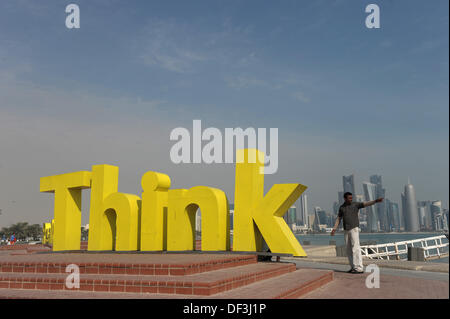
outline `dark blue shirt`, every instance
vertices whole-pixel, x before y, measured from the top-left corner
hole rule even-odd
[[[350,230],[356,227],[359,227],[359,209],[364,208],[364,203],[360,202],[353,202],[349,204],[345,203],[340,206],[338,216],[342,218],[343,218],[344,231],[345,230]]]

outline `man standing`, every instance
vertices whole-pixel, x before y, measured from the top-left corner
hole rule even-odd
[[[383,198],[379,198],[375,200],[367,202],[352,202],[352,193],[346,192],[344,195],[344,203],[340,206],[337,219],[330,235],[333,236],[340,223],[341,219],[343,219],[344,231],[344,236],[347,248],[347,254],[351,268],[348,272],[351,273],[363,273],[363,266],[359,240],[359,209],[370,206],[383,201]]]
[[[10,240],[11,244],[15,244],[16,240],[15,233],[13,233],[10,238]]]

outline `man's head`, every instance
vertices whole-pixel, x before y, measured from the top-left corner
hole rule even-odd
[[[349,204],[353,202],[352,201],[353,197],[351,192],[345,192],[344,194],[344,198],[345,202]]]

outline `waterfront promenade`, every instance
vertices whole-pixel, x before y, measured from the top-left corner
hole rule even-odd
[[[347,258],[333,256],[334,246],[305,246],[308,256],[304,258],[281,258],[281,262],[258,262],[255,254],[211,253],[200,252],[182,253],[95,253],[83,251],[75,253],[54,253],[47,247],[39,245],[32,246],[24,245],[0,249],[0,298],[20,299],[24,298],[53,299],[217,299],[295,299],[299,298],[314,299],[357,299],[361,298],[374,299],[448,299],[448,263],[365,260],[364,265],[377,264],[380,268],[380,287],[368,289],[365,283],[369,273],[359,274],[349,274],[345,272],[349,269]],[[73,263],[80,267],[80,287],[76,289],[69,289],[64,285],[68,275],[64,267]]]
[[[410,270],[435,272],[449,273],[449,263],[441,262],[419,262],[411,261],[389,260],[369,259],[363,258],[364,267],[370,264],[375,264],[380,267],[403,270]],[[298,261],[331,264],[348,265],[348,261],[347,257],[336,257],[336,250],[334,245],[312,245],[303,247],[308,255],[306,258],[281,258],[286,261]]]
[[[346,272],[349,268],[347,257],[336,257],[335,246],[324,246],[304,246],[309,257],[303,258],[282,258],[282,260],[295,262],[297,268],[308,268],[330,270],[334,271],[334,280],[327,284],[301,297],[308,299],[449,299],[449,263],[403,261],[393,260],[375,260],[363,259],[364,267],[374,264],[378,266],[380,271],[380,288],[367,288],[365,282],[370,273],[358,274],[350,274]]]

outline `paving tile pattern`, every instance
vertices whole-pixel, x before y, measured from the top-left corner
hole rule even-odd
[[[306,294],[332,281],[334,277],[334,272],[329,270],[303,269],[299,269],[294,272],[289,273],[282,276],[273,278],[236,289],[215,295],[211,298],[228,299],[244,299],[249,297],[250,295],[252,299],[294,299]]]
[[[381,275],[379,288],[366,288],[366,280],[369,273],[359,274],[349,274],[341,272],[335,272],[334,280],[327,284],[303,296],[306,299],[449,299],[449,282],[445,281],[387,275]]]

